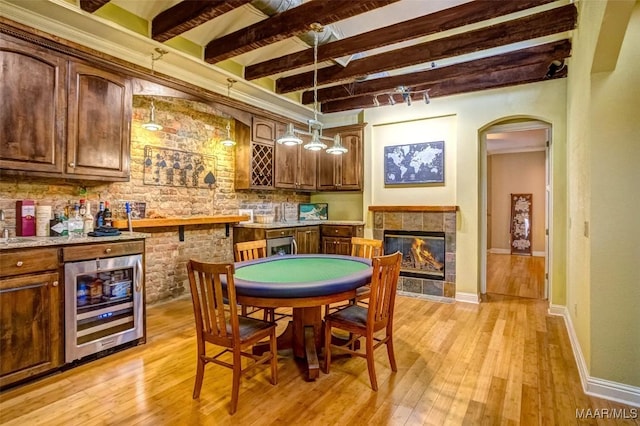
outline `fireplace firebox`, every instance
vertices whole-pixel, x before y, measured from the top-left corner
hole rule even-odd
[[[398,251],[402,253],[402,262],[400,272],[401,276],[439,280],[445,280],[445,233],[441,232],[386,230],[384,232],[384,253],[389,254]]]

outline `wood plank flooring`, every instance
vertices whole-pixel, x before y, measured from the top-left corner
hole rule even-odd
[[[238,411],[232,417],[228,413],[231,389],[231,371],[215,365],[207,366],[200,401],[192,400],[196,353],[191,299],[185,298],[148,307],[148,343],[0,393],[0,424],[9,425],[203,425],[229,424],[252,425],[345,425],[496,424],[517,425],[625,424],[623,420],[613,421],[593,419],[578,422],[575,409],[626,409],[628,414],[631,407],[588,396],[582,392],[576,365],[562,318],[548,316],[546,301],[490,295],[479,305],[461,303],[447,304],[398,296],[395,317],[395,345],[398,373],[391,373],[385,349],[377,350],[376,363],[379,391],[371,391],[365,360],[360,358],[336,358],[332,363],[330,375],[322,373],[316,382],[305,382],[303,367],[292,359],[291,351],[281,351],[278,362],[279,383],[270,385],[268,368],[256,368],[241,383]],[[626,420],[627,424],[640,424],[637,420]]]
[[[497,294],[530,298],[541,299],[545,298],[544,291],[545,280],[544,279],[544,257],[527,256],[503,254],[487,253],[487,293]]]

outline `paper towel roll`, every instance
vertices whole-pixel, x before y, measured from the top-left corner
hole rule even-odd
[[[49,223],[52,216],[52,206],[36,206],[36,236],[49,236]]]

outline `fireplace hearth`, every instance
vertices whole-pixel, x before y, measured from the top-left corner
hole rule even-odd
[[[445,247],[445,232],[386,230],[384,232],[384,253],[393,253],[397,251],[402,252],[402,262],[400,272],[401,276],[439,280],[445,280],[445,258],[446,254]]]

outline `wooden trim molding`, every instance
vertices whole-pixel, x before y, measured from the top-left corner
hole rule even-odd
[[[458,206],[369,206],[368,209],[369,211],[378,212],[458,212]]]

